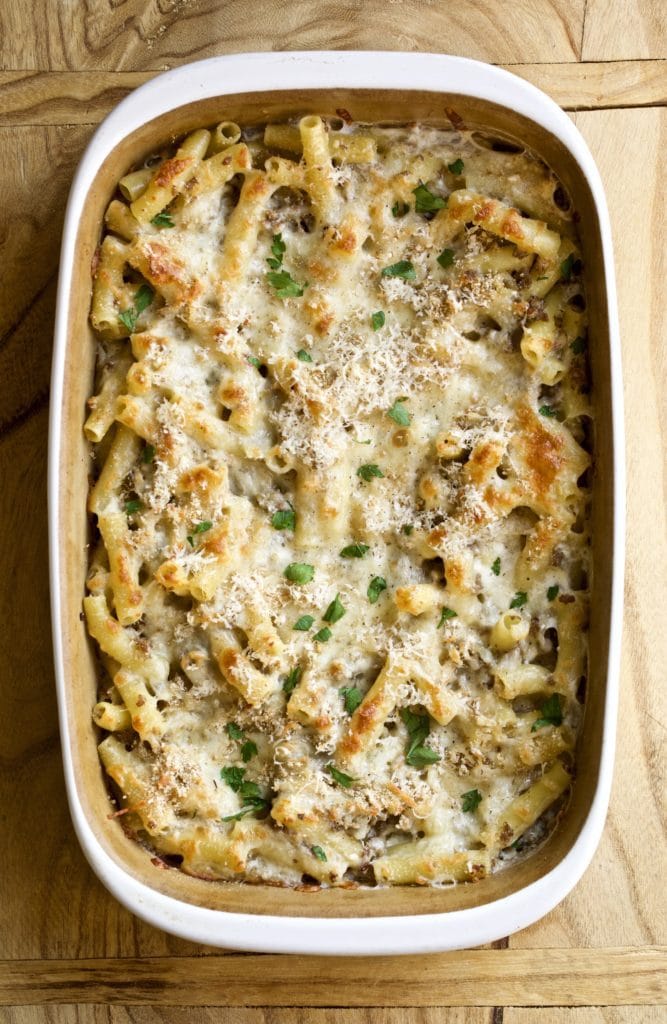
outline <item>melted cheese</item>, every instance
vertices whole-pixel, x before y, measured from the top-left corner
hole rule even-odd
[[[166,209],[171,225],[136,224],[125,265],[135,291],[147,279],[155,294],[128,341],[135,358],[122,389],[115,417],[142,436],[145,448],[107,500],[113,510],[129,509],[126,543],[143,597],[144,616],[124,627],[135,650],[169,659],[168,681],[150,680],[164,728],[145,743],[135,730],[105,738],[100,751],[137,835],[196,875],[298,884],[313,876],[323,885],[373,881],[373,866],[397,853],[422,866],[399,877],[428,884],[477,877],[515,854],[493,835],[511,804],[559,760],[570,766],[580,711],[576,689],[585,670],[585,617],[588,556],[585,428],[585,360],[565,321],[583,303],[580,279],[510,240],[527,224],[554,246],[574,238],[572,219],[552,199],[558,184],[549,170],[529,153],[492,152],[467,134],[415,125],[408,128],[348,127],[374,140],[375,162],[329,166],[337,213],[332,223],[314,217],[307,190],[269,187],[261,169],[269,154],[250,132],[247,187],[239,204],[237,179],[202,191],[196,171]],[[543,314],[544,279],[562,290],[547,349],[563,369],[548,388],[520,350],[521,334]],[[535,690],[509,701],[497,678],[529,665],[541,668]],[[227,283],[232,219],[252,237]],[[92,576],[113,614],[118,597],[97,554]],[[423,182],[439,201],[434,215],[417,212],[414,192]],[[446,199],[465,188],[471,220],[455,221]],[[287,272],[303,293],[281,297],[269,274]],[[117,342],[100,339],[100,368],[121,361]],[[502,647],[493,639],[509,614],[519,639]],[[408,711],[429,728],[414,756]],[[113,661],[101,696],[121,704]],[[292,510],[297,528],[275,529],[275,514]],[[299,583],[287,568],[312,565],[312,578]],[[400,261],[411,269],[401,277],[382,272]],[[391,214],[397,199],[411,207],[402,217]],[[245,203],[259,203],[259,213],[244,217]],[[335,600],[343,615],[326,613]]]

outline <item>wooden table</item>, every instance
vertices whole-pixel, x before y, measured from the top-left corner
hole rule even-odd
[[[667,948],[664,742],[667,719],[665,444],[667,434],[665,157],[667,153],[667,13],[661,0],[372,0],[264,2],[205,0],[3,0],[0,4],[0,129],[3,187],[0,204],[0,382],[0,563],[4,568],[0,608],[0,809],[3,845],[0,891],[0,1022],[223,1022],[227,1024],[329,1024],[500,1024],[635,1024],[667,1020]],[[296,48],[374,48],[444,51],[501,63],[542,87],[569,111],[593,150],[607,189],[615,238],[625,373],[627,448],[629,462],[626,603],[617,765],[609,820],[593,864],[571,896],[543,921],[490,949],[417,958],[317,959],[225,953],[169,937],[137,921],[108,895],[83,860],[70,824],[61,771],[49,631],[45,489],[48,387],[56,274],[64,204],[73,171],[94,126],[127,92],[157,72],[183,62],[224,52]]]

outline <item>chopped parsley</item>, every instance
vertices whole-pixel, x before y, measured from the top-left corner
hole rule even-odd
[[[163,211],[162,211],[151,219],[151,224],[157,227],[162,228],[162,227],[173,228],[175,225],[171,215]]]
[[[282,688],[284,693],[288,695],[291,694],[298,684],[302,674],[302,669],[300,666],[296,666],[284,679]]]
[[[240,740],[244,738],[244,731],[234,722],[229,722],[226,726],[226,730],[229,737],[234,740]]]
[[[401,218],[405,216],[410,210],[410,206],[406,201],[396,200],[392,206],[391,210],[392,214],[395,218]]]
[[[558,693],[554,693],[545,701],[540,710],[540,716],[534,722],[531,728],[531,733],[549,725],[557,727],[562,724],[563,718],[561,702],[561,698]]]
[[[452,609],[446,606],[442,608],[439,620],[436,628],[441,628],[447,620],[457,617],[457,613]]]
[[[127,515],[133,514],[141,510],[142,506],[142,503],[140,499],[133,499],[126,502],[124,507]]]
[[[339,770],[331,763],[327,765],[327,770],[335,781],[344,788],[350,788],[356,779]]]
[[[455,261],[454,256],[455,256],[454,251],[446,247],[437,258],[437,262],[444,268],[447,268],[453,265]]]
[[[460,176],[464,169],[464,163],[461,158],[459,158],[452,163],[447,165],[449,171],[456,176]]]
[[[370,582],[367,589],[367,596],[370,603],[373,604],[377,602],[380,595],[383,591],[387,589],[387,584],[385,579],[380,576],[375,576]]]
[[[296,523],[296,515],[293,508],[276,510],[271,519],[271,526],[277,530],[286,530],[284,529],[294,530]]]
[[[500,557],[497,557],[492,564],[491,570],[494,575],[498,577],[501,571],[501,561]]]
[[[383,268],[381,271],[381,276],[386,277],[397,277],[406,280],[416,280],[416,273],[412,262],[408,260],[401,260],[393,264]]]
[[[558,596],[559,590],[559,585],[556,584],[549,587],[547,591],[547,600],[552,601]]]
[[[438,211],[446,206],[446,199],[440,196],[434,195],[422,181],[413,191],[415,198],[415,209],[417,213],[432,213]]]
[[[407,536],[409,536],[413,533],[414,529],[414,524],[404,524],[402,527],[402,533]]]
[[[133,306],[119,314],[119,319],[130,334],[134,333],[137,321],[140,315],[152,302],[154,295],[153,291],[147,284],[143,284],[135,293]]]
[[[354,687],[344,687],[339,690],[344,700],[345,709],[349,714],[353,714],[356,709],[361,703],[364,697],[358,688],[353,686]]]
[[[411,417],[409,412],[404,407],[403,403],[407,401],[407,398],[400,398],[395,400],[395,401],[391,408],[387,410],[387,415],[398,424],[402,426],[409,426],[411,422]]]
[[[384,311],[376,311],[371,316],[371,325],[373,330],[376,331],[383,327],[386,319]]]
[[[313,616],[309,615],[305,615],[300,617],[294,625],[292,630],[301,631],[308,631],[312,626],[315,620]]]
[[[289,581],[300,584],[304,584],[312,581],[315,574],[315,567],[306,563],[290,563],[285,569],[283,574]]]
[[[319,630],[314,636],[314,640],[317,642],[326,642],[332,637],[332,630],[327,626]]]
[[[297,359],[305,363],[311,363],[313,362],[312,358],[308,352],[302,348],[297,351]]]
[[[369,545],[358,543],[350,545],[343,548],[339,553],[341,557],[348,558],[363,558],[369,549]]]
[[[246,763],[250,761],[253,756],[257,755],[258,751],[257,746],[253,740],[248,740],[241,746],[241,754],[243,762]]]
[[[341,601],[338,593],[333,601],[329,605],[323,616],[323,620],[331,624],[335,624],[337,622],[346,614],[346,610]]]
[[[480,793],[477,789],[473,789],[462,794],[461,799],[461,804],[463,812],[474,812],[482,801],[482,797]]]
[[[259,370],[261,366],[261,362],[256,356],[248,355],[247,358],[247,362],[254,367]]]
[[[327,857],[325,852],[319,845],[315,845],[311,847],[312,853],[318,861],[325,862],[327,861]]]
[[[300,285],[293,279],[288,271],[281,270],[267,272],[267,278],[270,284],[275,290],[277,297],[282,298],[295,297],[299,297],[303,295],[306,285]]]
[[[242,785],[246,769],[239,766],[223,767],[220,771],[220,776],[234,792],[239,792]]]
[[[384,474],[380,468],[375,464],[364,464],[357,469],[356,474],[364,481],[369,482],[374,478],[384,478]]]
[[[156,452],[156,448],[150,444],[146,444],[143,450],[142,455],[142,462],[145,464],[149,464],[153,462]]]
[[[244,803],[241,809],[233,814],[223,817],[223,821],[239,820],[247,814],[254,812],[266,810],[270,802],[263,796],[257,783],[249,781],[244,781],[245,768],[233,766],[221,769],[221,777],[233,790],[239,794]]]
[[[203,521],[195,526],[193,529],[192,535],[188,535],[187,539],[191,546],[194,546],[194,535],[197,535],[206,532],[212,528],[213,524],[211,521]]]
[[[526,592],[521,591],[517,591],[511,601],[509,605],[510,609],[521,608],[526,604],[528,600],[528,596]]]
[[[571,343],[570,347],[572,352],[577,355],[581,354],[585,351],[586,345],[586,341],[584,337],[579,336]]]
[[[557,415],[557,410],[550,406],[545,404],[539,407],[539,413],[543,416],[550,418],[555,418]]]
[[[572,252],[560,265],[560,271],[561,279],[566,282],[570,280],[575,266],[575,257]]]
[[[428,714],[420,715],[405,708],[399,713],[407,729],[409,738],[405,753],[406,763],[418,769],[441,760],[440,755],[431,748],[423,745],[430,732],[430,720]]]
[[[268,263],[272,270],[279,270],[282,265],[283,257],[287,247],[282,239],[281,233],[272,236],[272,241],[271,250],[272,256],[267,258],[266,262]]]

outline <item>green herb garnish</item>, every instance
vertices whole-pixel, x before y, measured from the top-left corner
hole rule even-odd
[[[259,370],[261,367],[261,361],[256,356],[248,355],[247,358],[247,362],[254,367]]]
[[[562,724],[563,718],[561,702],[561,698],[558,693],[554,693],[545,701],[540,710],[540,717],[536,719],[531,728],[531,733],[549,725],[556,727]]]
[[[344,788],[350,788],[356,779],[337,769],[332,763],[327,765],[327,769],[334,780],[336,782]]]
[[[460,157],[452,163],[447,165],[449,171],[456,176],[460,176],[464,169],[464,163]]]
[[[151,219],[151,224],[160,228],[164,227],[171,228],[175,226],[173,219],[169,214],[163,211],[159,213]]]
[[[279,530],[286,530],[284,529],[295,530],[296,516],[294,509],[289,509],[282,509],[275,512],[271,518],[271,524],[274,529]]]
[[[570,280],[574,267],[575,261],[575,257],[572,252],[560,265],[560,271],[561,279],[566,282]]]
[[[346,610],[341,601],[338,593],[334,600],[329,605],[323,616],[323,620],[331,624],[334,624],[340,620],[345,614]]]
[[[315,634],[313,639],[317,642],[327,642],[331,638],[332,634],[331,630],[328,626],[322,628]]]
[[[142,503],[140,499],[133,499],[126,502],[124,507],[127,515],[133,514],[141,510],[142,506]]]
[[[268,257],[266,261],[273,270],[278,270],[282,264],[284,254],[286,250],[286,246],[282,239],[282,235],[280,233],[272,236],[272,242],[271,249],[272,257]]]
[[[156,452],[156,448],[150,444],[146,444],[143,450],[142,455],[142,462],[145,464],[149,464],[153,462]]]
[[[370,582],[367,589],[367,596],[370,603],[372,604],[376,603],[381,593],[387,589],[387,584],[385,579],[380,576],[375,576]]]
[[[220,776],[230,787],[235,792],[239,792],[242,785],[246,769],[239,766],[228,766],[230,767],[225,767],[220,770]]]
[[[229,722],[226,726],[226,730],[229,737],[234,740],[240,740],[244,738],[244,731],[234,722]]]
[[[343,548],[339,553],[341,557],[348,558],[363,558],[369,549],[369,545],[358,543],[355,544],[349,545]]]
[[[373,330],[376,331],[383,327],[386,319],[384,311],[377,311],[371,315],[371,325]]]
[[[369,482],[374,478],[384,478],[384,474],[380,468],[375,464],[364,464],[357,469],[356,474],[362,479],[367,482]]]
[[[457,617],[457,613],[452,609],[446,606],[442,608],[439,620],[436,628],[441,628],[447,620]]]
[[[250,761],[252,757],[258,753],[258,748],[254,741],[248,740],[241,746],[241,754],[243,762],[246,763]]]
[[[430,732],[430,720],[428,714],[422,715],[416,714],[405,707],[400,713],[409,735],[409,740],[406,750],[406,762],[413,767],[422,768],[429,764],[435,763],[441,759],[439,754],[429,747],[423,745]]]
[[[289,581],[300,584],[304,584],[313,580],[315,573],[315,567],[306,563],[290,563],[285,569],[283,574]]]
[[[407,401],[407,398],[400,398],[396,400],[391,408],[387,410],[387,415],[398,424],[402,426],[409,426],[411,422],[411,417],[409,413],[404,407],[403,403]]]
[[[325,851],[319,846],[316,845],[311,847],[311,850],[313,854],[318,861],[325,862],[327,861],[327,857]]]
[[[541,415],[549,418],[553,418],[557,416],[557,410],[550,406],[545,404],[545,405],[540,406],[538,411]]]
[[[312,358],[308,352],[302,348],[297,351],[297,359],[305,363],[311,363],[313,362]]]
[[[404,524],[402,527],[402,533],[407,536],[413,535],[414,528],[414,524]]]
[[[279,298],[298,297],[303,295],[306,285],[300,285],[293,279],[288,271],[282,270],[278,271],[269,271],[267,274],[267,279],[269,283],[275,290],[276,294]]]
[[[526,592],[521,591],[517,591],[511,601],[509,605],[510,609],[521,608],[526,604],[528,600],[528,596]]]
[[[339,690],[344,699],[344,703],[345,709],[349,714],[353,714],[356,709],[361,703],[363,699],[363,695],[359,689],[353,686],[354,687],[344,687]]]
[[[396,200],[392,206],[391,211],[395,218],[401,218],[405,216],[410,210],[410,206],[406,201]]]
[[[298,666],[291,670],[284,680],[282,688],[284,693],[288,695],[291,694],[298,684],[302,674],[302,668]],[[312,620],[310,624],[311,625],[314,620]]]
[[[477,789],[473,789],[462,794],[461,799],[461,804],[463,812],[474,812],[482,801],[482,797],[480,793]]]
[[[556,584],[549,587],[547,591],[547,599],[552,602],[557,596],[559,592],[559,585]]]
[[[453,265],[455,261],[454,257],[455,257],[454,251],[446,247],[437,258],[437,261],[442,268],[447,268]]]
[[[406,280],[416,280],[416,273],[412,262],[408,260],[401,260],[393,264],[386,267],[381,270],[381,276],[386,277],[397,277]]]
[[[193,529],[193,534],[186,537],[191,546],[194,546],[194,536],[192,535],[197,535],[206,532],[212,528],[213,524],[211,521],[205,521],[196,525]]]
[[[133,306],[119,314],[119,319],[126,328],[130,334],[134,333],[137,321],[140,315],[151,303],[154,296],[154,292],[148,285],[144,284],[135,293]]]
[[[497,577],[500,575],[501,567],[501,561],[500,557],[497,557],[492,564],[491,569],[492,573]]]
[[[446,199],[440,196],[434,195],[422,181],[413,191],[415,198],[415,209],[417,213],[430,213],[438,211],[446,206]]]
[[[308,631],[312,626],[315,620],[313,616],[309,615],[304,615],[299,618],[292,628],[297,631]]]

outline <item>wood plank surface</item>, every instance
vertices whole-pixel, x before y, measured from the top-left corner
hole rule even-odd
[[[475,1006],[514,1005],[523,1006],[667,1004],[667,947],[623,948],[612,949],[476,950],[433,955],[365,958],[287,957],[274,955],[232,954],[227,956],[146,958],[141,959],[12,961],[0,963],[0,1004],[90,1002],[161,1005],[397,1007],[402,1006],[469,1006],[473,996]]]
[[[131,91],[156,75],[151,71],[107,72],[40,72],[0,71],[0,126],[56,126],[89,125],[99,122]],[[598,63],[546,63],[501,65],[507,70],[529,81],[549,94],[559,105],[569,110],[603,109],[663,105],[667,103],[667,60],[619,61],[612,64]]]
[[[236,0],[33,0],[1,0],[0,5],[0,142],[3,154],[3,200],[0,212],[0,525],[0,815],[5,839],[0,888],[0,1023],[5,1024],[551,1024],[656,1024],[667,1020],[667,853],[665,795],[667,692],[662,678],[667,649],[663,610],[667,580],[667,319],[663,294],[667,270],[665,205],[667,144],[667,13],[664,0],[382,0],[240,2]],[[130,90],[168,67],[217,53],[323,47],[442,51],[498,62],[546,91],[572,114],[598,162],[608,195],[616,250],[624,365],[628,467],[628,558],[617,762],[609,819],[592,866],[570,896],[544,920],[512,937],[508,947],[416,958],[338,959],[231,954],[175,939],[138,921],[109,896],[87,867],[72,831],[62,781],[50,645],[46,561],[45,459],[52,324],[63,209],[74,168],[95,125]]]
[[[459,0],[454,4],[431,0],[341,0],[324,3],[319,0],[277,0],[254,4],[239,0],[164,0],[160,2],[95,0],[54,4],[53,0],[4,0],[0,7],[0,67],[4,70],[153,70],[225,52],[307,49],[415,50],[458,53],[494,62],[574,61],[580,58],[585,0]]]
[[[614,61],[632,58],[663,58],[667,50],[667,11],[664,0],[587,0],[581,60]]]

